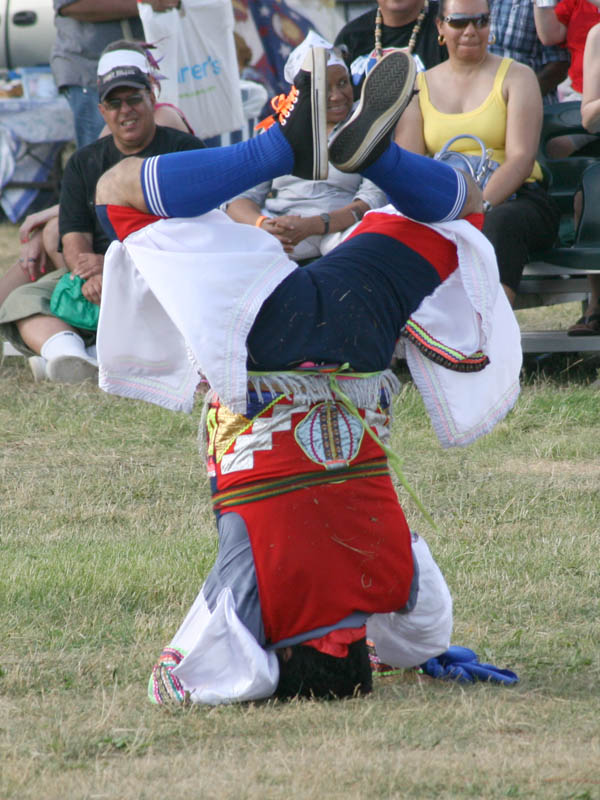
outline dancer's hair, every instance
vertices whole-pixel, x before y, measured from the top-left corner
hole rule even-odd
[[[372,691],[372,675],[365,637],[349,645],[346,658],[339,658],[320,652],[311,646],[303,645],[296,645],[291,648],[293,655],[286,661],[279,656],[280,675],[279,683],[274,695],[280,699],[291,699],[297,697],[331,699],[368,694]]]

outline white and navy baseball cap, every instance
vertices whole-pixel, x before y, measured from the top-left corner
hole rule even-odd
[[[151,84],[149,76],[149,66],[145,56],[132,50],[123,49],[109,52],[102,55],[98,63],[97,74],[97,81],[99,98],[102,102],[107,94],[115,88],[126,86],[126,87],[151,89]]]

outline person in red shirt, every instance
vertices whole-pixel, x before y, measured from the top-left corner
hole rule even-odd
[[[583,89],[583,60],[585,44],[590,29],[600,21],[600,0],[562,0],[557,4],[552,0],[535,0],[534,17],[538,35],[543,45],[555,45],[564,44],[571,55],[571,62],[568,73],[571,82],[572,94],[566,94],[560,99],[567,100],[581,99]]]

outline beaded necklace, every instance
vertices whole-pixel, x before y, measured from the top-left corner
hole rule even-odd
[[[407,49],[408,53],[412,54],[416,44],[417,38],[428,10],[429,4],[429,0],[425,0],[423,7],[416,20],[411,33]],[[381,40],[382,34],[382,13],[379,6],[376,13],[375,26],[375,49],[377,61],[382,58],[382,44]]]

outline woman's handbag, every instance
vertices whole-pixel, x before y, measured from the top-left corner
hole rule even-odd
[[[487,149],[483,141],[474,135],[465,134],[452,137],[446,142],[440,151],[435,154],[433,158],[444,162],[455,168],[465,171],[474,179],[480,189],[484,188],[494,171],[501,165],[491,157],[493,150]],[[449,149],[451,145],[459,139],[472,139],[481,149],[481,155],[472,155]]]
[[[53,292],[50,303],[50,310],[53,314],[74,327],[86,330],[97,330],[100,307],[85,298],[82,293],[81,288],[84,282],[80,277],[67,272],[59,280]]]

